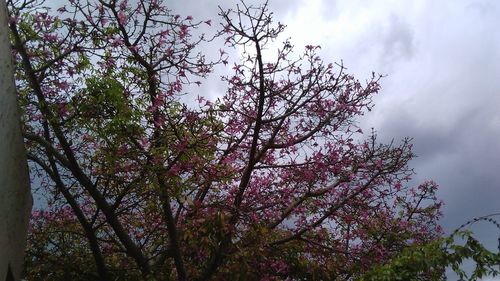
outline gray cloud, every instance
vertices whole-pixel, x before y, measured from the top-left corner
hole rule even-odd
[[[443,225],[449,232],[471,218],[500,211],[500,174],[497,170],[500,166],[500,113],[498,109],[500,102],[500,87],[498,78],[500,74],[500,37],[494,18],[500,16],[498,2],[486,1],[471,4],[467,1],[456,1],[452,6],[429,4],[413,24],[415,39],[415,48],[413,57],[409,60],[395,57],[392,63],[396,66],[383,83],[384,87],[373,116],[367,118],[366,124],[376,127],[385,139],[410,135],[414,138],[415,150],[419,157],[412,163],[418,173],[417,180],[432,178],[441,185],[439,196],[445,201]],[[479,222],[470,228],[492,249],[496,249],[497,245],[498,230],[494,226]]]
[[[383,45],[383,63],[390,61],[401,59],[409,59],[413,56],[414,50],[414,46],[412,30],[405,21],[405,20],[394,14],[392,14],[388,20],[388,27],[385,34],[384,34],[382,43]]]

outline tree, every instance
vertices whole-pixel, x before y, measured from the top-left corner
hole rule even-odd
[[[471,231],[464,231],[463,228],[479,221],[485,221],[490,223],[500,230],[500,224],[491,217],[500,215],[497,213],[479,217],[477,217],[465,223],[458,228],[449,236],[440,238],[422,245],[413,245],[405,249],[399,253],[392,259],[386,263],[374,266],[370,271],[360,277],[359,281],[368,280],[374,281],[393,280],[447,280],[442,274],[441,269],[449,268],[459,276],[461,280],[475,280],[487,276],[495,276],[500,275],[500,236],[498,242],[498,252],[496,253],[487,249],[473,236]],[[468,260],[476,266],[468,274],[461,268],[463,263]],[[458,242],[454,240],[463,240]]]
[[[378,144],[375,132],[365,138],[354,120],[372,107],[372,96],[379,91],[379,77],[375,75],[363,83],[346,73],[343,64],[324,63],[318,54],[318,46],[307,45],[298,56],[287,39],[273,56],[268,49],[286,26],[274,23],[266,4],[255,8],[242,2],[233,10],[221,10],[222,25],[218,37],[225,39],[226,47],[240,47],[243,51],[241,61],[231,64],[234,74],[224,78],[228,90],[218,101],[208,101],[199,93],[197,107],[182,103],[179,98],[188,89],[192,90],[207,77],[216,63],[230,65],[228,57],[222,48],[218,59],[209,62],[199,50],[212,39],[193,35],[200,26],[211,26],[212,22],[173,14],[161,1],[71,1],[55,13],[35,0],[10,1],[12,43],[17,63],[16,80],[23,111],[25,140],[33,170],[43,182],[37,194],[44,196],[46,205],[33,212],[27,259],[27,272],[30,279],[71,280],[173,280],[325,280],[358,278],[377,264],[388,261],[408,245],[419,245],[436,239],[441,233],[437,223],[441,203],[435,198],[436,184],[428,181],[414,188],[406,184],[414,172],[407,166],[413,155],[409,138],[398,143]]]
[[[6,6],[4,1],[0,1],[0,122],[0,250],[0,280],[19,280],[23,269],[24,250],[26,245],[26,238],[32,199],[31,198],[27,163],[21,133],[19,107],[16,98],[16,90],[14,82],[14,70],[12,58],[10,54],[7,22],[8,18]]]

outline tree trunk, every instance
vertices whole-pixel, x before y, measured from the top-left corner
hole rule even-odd
[[[23,263],[28,223],[32,202],[30,191],[28,169],[23,140],[21,133],[20,118],[16,95],[16,89],[14,81],[14,71],[9,41],[9,30],[7,26],[8,15],[5,0],[0,0],[0,281],[9,280],[20,280],[23,270]]]

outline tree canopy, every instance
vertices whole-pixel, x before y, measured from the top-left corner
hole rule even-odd
[[[288,39],[271,55],[267,51],[278,39],[285,26],[274,22],[267,5],[251,6],[241,1],[233,10],[220,10],[220,27],[213,21],[175,14],[163,0],[141,1],[71,1],[55,11],[34,0],[10,1],[10,28],[14,55],[17,62],[16,80],[23,113],[24,136],[32,171],[41,182],[38,194],[44,195],[44,204],[33,212],[26,259],[28,280],[351,280],[363,278],[397,270],[411,249],[443,249],[439,222],[441,202],[435,196],[437,186],[432,180],[413,187],[407,184],[414,172],[407,164],[414,156],[409,138],[387,144],[378,143],[374,132],[365,136],[355,120],[373,107],[372,97],[380,91],[379,76],[374,75],[363,82],[350,75],[342,64],[324,62],[318,54],[319,46],[294,47]],[[218,100],[212,100],[197,91],[197,86],[214,77],[212,70],[218,63],[232,68],[232,74],[221,78],[228,87]],[[213,39],[197,31],[202,27],[218,29],[216,37],[225,39],[217,58],[210,62],[203,46]],[[447,262],[434,266],[414,266],[411,275],[440,278]],[[223,48],[239,48],[241,57],[235,61]],[[198,105],[186,104],[180,97],[185,94],[197,97]],[[378,269],[393,260],[396,267]]]

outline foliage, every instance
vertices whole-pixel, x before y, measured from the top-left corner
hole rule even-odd
[[[405,249],[387,264],[375,266],[370,272],[360,278],[359,281],[366,280],[378,281],[387,280],[445,280],[440,272],[449,266],[459,276],[461,280],[475,280],[487,276],[495,276],[499,275],[500,254],[491,252],[485,248],[473,237],[471,232],[462,231],[464,232],[458,232],[449,237],[438,239],[424,245],[412,246]],[[472,259],[476,266],[469,277],[465,271],[461,269],[461,264],[468,259]],[[455,242],[455,237],[465,240],[465,244],[461,245]]]
[[[212,22],[173,14],[161,0],[129,2],[125,0],[70,1],[55,12],[35,0],[9,1],[11,18],[9,23],[17,66],[16,79],[22,106],[24,135],[33,174],[41,181],[39,194],[45,196],[46,205],[33,213],[27,258],[27,276],[29,280],[300,280],[349,280],[359,278],[377,264],[388,262],[409,245],[433,250],[441,233],[437,220],[441,203],[435,198],[436,184],[430,181],[415,187],[407,185],[413,173],[407,163],[414,157],[409,138],[398,143],[378,144],[375,132],[366,137],[356,125],[356,118],[373,108],[372,98],[379,90],[379,77],[375,75],[363,83],[346,73],[343,64],[325,63],[318,55],[319,46],[309,45],[298,52],[287,39],[273,56],[268,50],[286,26],[275,24],[266,4],[255,8],[242,2],[233,10],[221,10],[221,28],[216,35],[227,43],[222,47],[242,50],[241,60],[231,64],[233,74],[222,78],[228,89],[220,99],[212,102],[198,94],[198,106],[187,105],[179,98],[185,94],[193,95],[216,64],[230,65],[228,54],[221,48],[217,59],[210,61],[199,51],[213,40],[200,32],[201,28],[212,28]],[[442,275],[442,268],[435,268],[434,276]]]

